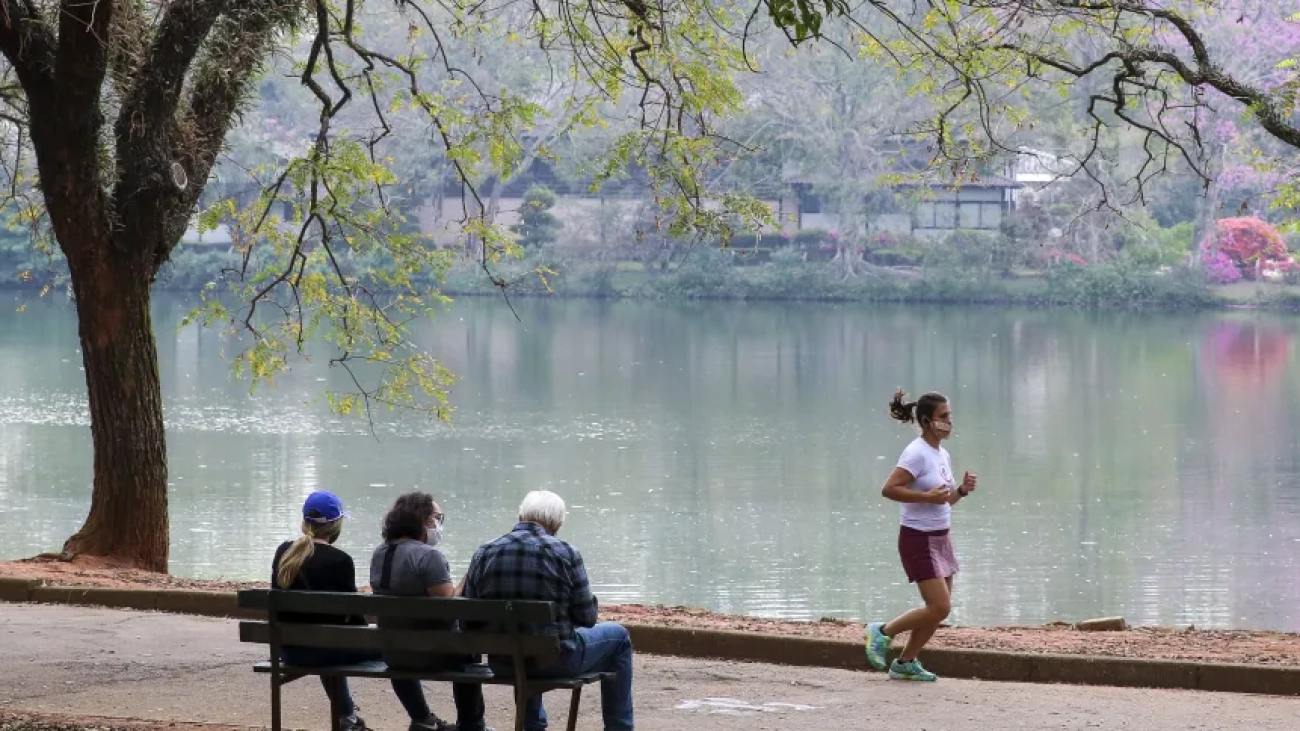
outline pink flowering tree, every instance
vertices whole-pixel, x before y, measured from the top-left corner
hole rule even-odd
[[[1276,229],[1262,220],[1252,217],[1236,217],[1217,220],[1213,238],[1213,250],[1204,252],[1205,262],[1216,262],[1225,257],[1241,275],[1248,279],[1258,279],[1263,273],[1273,271],[1285,273],[1296,267],[1287,250],[1286,243]]]

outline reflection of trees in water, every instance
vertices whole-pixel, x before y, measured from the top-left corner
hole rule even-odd
[[[1209,325],[1201,341],[1201,354],[1216,377],[1216,385],[1231,387],[1249,386],[1257,388],[1272,385],[1286,370],[1290,360],[1291,340],[1290,334],[1279,327],[1261,323],[1227,320],[1217,320]]]
[[[1168,583],[1168,594],[1188,606],[1189,620],[1234,625],[1262,621],[1266,614],[1260,607],[1276,608],[1267,620],[1272,626],[1296,629],[1298,617],[1285,608],[1300,606],[1300,586],[1280,578],[1296,569],[1300,532],[1294,498],[1297,457],[1293,455],[1294,394],[1288,392],[1286,375],[1291,359],[1291,333],[1279,323],[1219,317],[1203,324],[1197,337],[1197,362],[1201,385],[1197,390],[1201,407],[1187,426],[1190,438],[1179,459],[1188,479],[1180,490],[1179,519],[1186,526],[1182,532],[1190,557],[1195,559],[1195,572],[1178,555],[1161,557],[1181,570],[1182,581]]]

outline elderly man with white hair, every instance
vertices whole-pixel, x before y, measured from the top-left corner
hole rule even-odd
[[[555,666],[538,670],[532,675],[574,675],[587,672],[613,672],[613,678],[602,681],[601,698],[605,731],[633,730],[632,690],[633,652],[628,630],[618,623],[597,623],[598,600],[592,595],[581,555],[578,550],[556,537],[566,518],[565,501],[558,495],[549,491],[531,491],[519,507],[518,523],[511,532],[480,547],[473,557],[464,582],[464,597],[494,600],[512,599],[549,601],[557,605],[557,621],[541,630],[558,637],[564,650]],[[529,699],[525,714],[525,730],[541,731],[547,728],[547,719],[540,694]]]

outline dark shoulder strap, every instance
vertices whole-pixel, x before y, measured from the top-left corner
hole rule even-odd
[[[388,592],[390,589],[392,568],[395,557],[398,544],[395,542],[388,545],[385,552],[379,585],[376,587],[379,591]]]

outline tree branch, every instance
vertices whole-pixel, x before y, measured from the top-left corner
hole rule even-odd
[[[1076,78],[1083,78],[1115,62],[1119,62],[1124,69],[1116,72],[1116,79],[1132,75],[1131,69],[1145,63],[1159,64],[1168,67],[1188,86],[1212,88],[1249,107],[1264,129],[1279,140],[1300,149],[1300,125],[1291,122],[1272,95],[1260,88],[1231,77],[1212,65],[1204,68],[1191,66],[1173,53],[1159,49],[1137,47],[1109,52],[1093,62],[1082,66],[1014,45],[1004,44],[999,49],[1013,52]]]
[[[150,69],[144,72],[161,74],[164,79],[169,79],[187,53],[186,67],[192,67],[190,94],[182,105],[178,98],[181,91],[179,83],[171,90],[173,109],[167,120],[166,135],[170,142],[165,148],[144,140],[155,163],[118,182],[118,217],[123,226],[137,227],[151,220],[157,228],[141,239],[154,247],[147,252],[154,272],[165,262],[188,223],[228,131],[233,126],[261,65],[265,62],[280,31],[291,28],[299,16],[300,5],[290,0],[181,0],[191,6],[189,13],[202,13],[202,19],[212,16],[212,5],[225,8],[200,36],[186,35],[186,13],[175,15],[173,27],[165,18],[155,48],[169,32],[191,44],[181,51],[168,50],[153,58],[168,69]],[[167,170],[168,161],[182,166],[190,184],[180,190],[168,179],[143,178],[147,171]],[[143,207],[160,205],[156,197],[134,195],[142,184],[167,193],[161,198],[166,211],[162,216],[143,216]],[[158,99],[167,104],[167,95]]]
[[[58,40],[55,62],[56,95],[59,101],[59,123],[64,132],[89,134],[96,139],[104,118],[99,107],[102,86],[107,72],[109,28],[113,20],[114,0],[60,0]]]
[[[157,145],[176,112],[186,73],[216,20],[228,4],[228,0],[175,0],[167,8],[144,58],[136,60],[132,84],[125,96],[116,124],[119,173],[123,178],[131,177],[134,184],[144,183],[140,177],[157,168],[152,155],[142,148]]]
[[[141,254],[151,276],[155,273],[182,232],[209,170],[184,161],[194,141],[176,114],[185,77],[211,29],[231,0],[175,0],[166,10],[143,57],[118,59],[118,63],[128,66],[129,85],[115,124],[117,180],[114,190],[115,238],[119,248]],[[187,185],[182,189],[166,171],[177,163],[184,169]],[[136,26],[135,32],[144,32],[143,26]]]
[[[112,0],[61,0],[59,4],[58,43],[55,48],[47,26],[38,22],[34,3],[24,2],[25,24],[19,40],[38,43],[37,49],[19,47],[19,55],[35,52],[37,57],[27,56],[24,87],[29,96],[32,142],[36,151],[41,186],[56,238],[75,270],[78,254],[92,250],[109,232],[108,211],[102,177],[99,135],[104,123],[101,92],[107,71],[108,30],[112,20]]]
[[[0,7],[0,50],[13,68],[29,98],[35,102],[54,89],[53,71],[55,58],[54,38],[48,25],[35,6],[15,0],[4,0]]]

